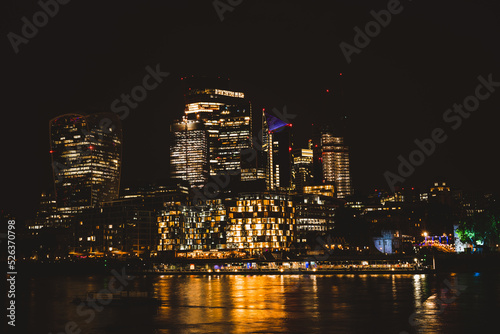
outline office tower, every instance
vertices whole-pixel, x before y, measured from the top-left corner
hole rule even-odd
[[[239,195],[226,201],[226,205],[228,214],[227,229],[227,249],[246,251],[251,254],[261,254],[266,251],[289,251],[292,244],[295,240],[295,206],[292,198],[288,195],[269,192],[270,193],[248,193]]]
[[[292,137],[291,130],[292,124],[285,122],[278,118],[263,111],[262,149],[265,157],[266,173],[266,184],[268,190],[281,189],[290,187],[291,179],[291,165]]]
[[[225,89],[226,84],[218,80],[206,80],[202,82],[187,79],[185,83],[186,87],[185,102],[185,113],[188,118],[203,121],[209,136],[208,144],[210,175],[215,175],[227,172],[237,173],[241,172],[241,151],[252,148],[252,115],[250,103],[245,100],[244,93]]]
[[[99,206],[102,202],[112,200],[118,197],[120,178],[122,146],[122,131],[120,119],[114,113],[98,113],[89,115],[75,114],[66,114],[54,118],[49,122],[50,138],[50,150],[52,161],[56,204],[62,218],[69,218],[87,208]]]
[[[303,191],[303,187],[308,185],[312,185],[314,180],[313,173],[313,149],[294,149],[293,154],[292,179],[293,186],[296,191],[300,193]]]
[[[172,178],[185,180],[189,182],[191,187],[202,187],[207,181],[209,172],[208,159],[208,135],[204,123],[200,121],[183,119],[184,120],[176,122],[171,126],[172,144],[170,148],[170,170]]]
[[[327,184],[334,184],[336,189],[337,198],[344,198],[352,194],[350,175],[349,156],[349,150],[348,146],[344,145],[342,137],[336,137],[330,132],[326,131],[321,134],[322,167],[323,173],[323,182]]]

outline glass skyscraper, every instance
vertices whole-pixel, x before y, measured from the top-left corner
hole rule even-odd
[[[244,93],[225,89],[225,85],[219,85],[218,81],[210,82],[187,84],[185,98],[185,113],[187,118],[191,120],[199,120],[204,122],[208,135],[208,142],[209,164],[210,175],[216,175],[226,172],[241,173],[241,151],[252,148],[252,118],[251,105],[245,98]]]
[[[171,127],[171,131],[173,142],[170,148],[170,172],[172,178],[185,180],[189,182],[191,187],[200,187],[206,184],[209,175],[208,156],[208,134],[204,123],[200,121],[183,119],[184,120],[174,123]]]
[[[313,185],[313,149],[297,149],[293,151],[292,181],[293,186],[297,192],[302,193],[304,186]]]
[[[337,137],[329,132],[323,132],[321,135],[321,142],[323,181],[327,184],[334,184],[337,196],[337,198],[344,198],[352,194],[349,159],[349,150],[348,146],[344,145],[343,137]]]
[[[122,148],[122,131],[120,119],[114,113],[101,113],[86,115],[76,114],[65,114],[54,118],[49,122],[50,138],[50,151],[52,163],[56,204],[62,218],[69,218],[87,208],[99,206],[102,202],[116,199],[119,194]]]
[[[283,121],[280,119],[263,111],[262,146],[262,150],[264,154],[264,158],[266,175],[266,185],[268,190],[274,190],[282,188],[286,188],[291,186],[291,155],[293,143],[290,129],[292,125]]]

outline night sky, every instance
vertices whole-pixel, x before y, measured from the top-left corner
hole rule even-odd
[[[412,141],[429,137],[433,129],[441,126],[449,137],[402,185],[424,188],[436,180],[447,180],[452,186],[468,190],[495,191],[500,185],[497,161],[499,138],[497,134],[500,100],[500,86],[456,131],[443,121],[443,112],[475,92],[479,74],[500,82],[500,9],[490,1],[450,1],[410,0],[401,1],[402,12],[392,15],[391,22],[347,63],[339,45],[343,41],[352,45],[356,26],[364,30],[365,24],[373,20],[370,11],[386,10],[388,1],[298,1],[244,0],[220,20],[211,0],[201,1],[72,1],[59,7],[59,12],[15,53],[6,35],[10,32],[21,35],[23,15],[32,21],[32,15],[41,9],[36,1],[2,0],[3,68],[2,173],[0,209],[21,218],[34,218],[41,192],[51,188],[48,121],[57,115],[72,112],[109,111],[111,102],[141,83],[149,64],[171,74],[123,119],[124,139],[122,186],[151,182],[168,177],[169,124],[183,114],[183,100],[180,77],[188,75],[221,75],[230,77],[233,89],[245,92],[257,114],[263,107],[284,110],[295,115],[296,147],[304,146],[312,123],[319,122],[336,126],[339,118],[347,116],[345,138],[351,149],[351,170],[355,191],[366,193],[378,187],[388,188],[383,175],[386,170],[397,172],[399,154],[407,157],[416,147]]]

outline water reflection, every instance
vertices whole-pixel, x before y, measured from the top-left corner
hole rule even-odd
[[[390,313],[394,311],[399,289],[408,292],[404,285],[414,278],[410,275],[363,275],[297,276],[274,275],[270,276],[234,276],[176,277],[160,278],[156,285],[164,304],[160,309],[157,317],[159,322],[168,322],[182,326],[189,323],[191,333],[203,333],[218,328],[223,332],[239,333],[260,332],[320,332],[327,322],[336,323],[338,331],[348,331],[351,326],[363,326],[359,323],[351,323],[352,314],[358,314],[357,318],[371,318],[374,309],[386,308]],[[172,286],[178,287],[173,291]]]
[[[500,289],[493,283],[499,281],[500,276],[475,275],[461,275],[467,287],[467,291],[448,303],[443,311],[439,302],[444,279],[453,282],[453,276],[438,277],[431,275],[308,275],[232,276],[175,276],[171,275],[138,277],[130,284],[132,289],[154,291],[163,302],[160,307],[146,307],[139,305],[120,306],[111,304],[96,314],[95,319],[87,323],[76,311],[76,306],[70,303],[71,299],[85,291],[103,289],[108,283],[110,277],[60,277],[48,279],[34,279],[26,283],[27,291],[25,298],[29,309],[26,333],[62,332],[67,321],[75,321],[83,333],[237,333],[325,333],[380,332],[399,333],[403,331],[427,333],[443,331],[456,332],[478,323],[488,323],[486,316],[495,319],[493,314],[500,297]]]

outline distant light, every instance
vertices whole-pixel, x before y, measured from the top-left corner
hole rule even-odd
[[[291,123],[286,126],[292,127],[292,124]]]
[[[52,150],[49,151],[50,155],[51,154],[55,152]]]
[[[341,76],[342,76],[342,72],[338,74],[340,75]]]
[[[329,93],[329,89],[326,89],[326,92]]]
[[[289,152],[293,151],[292,150],[292,147],[289,147]]]
[[[94,148],[93,144],[92,146],[91,144],[89,147],[90,150],[93,150]]]

